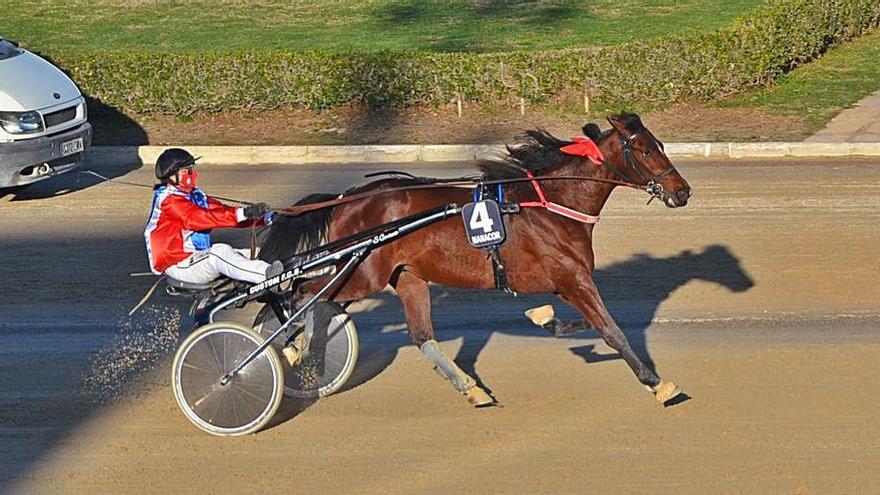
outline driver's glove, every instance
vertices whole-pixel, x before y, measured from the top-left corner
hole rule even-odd
[[[262,202],[253,204],[248,205],[243,208],[243,212],[246,219],[251,220],[257,220],[261,218],[266,214],[268,206],[267,203]]]

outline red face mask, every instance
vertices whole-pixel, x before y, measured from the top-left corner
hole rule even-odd
[[[182,188],[182,189],[191,190],[197,187],[196,182],[198,178],[199,173],[192,168],[187,168],[179,170],[178,175],[178,186]]]

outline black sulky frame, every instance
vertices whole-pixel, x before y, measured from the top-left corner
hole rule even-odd
[[[235,290],[211,309],[208,320],[212,324],[214,315],[219,311],[233,304],[259,298],[267,291],[310,271],[345,261],[345,263],[320,290],[292,315],[279,305],[277,299],[270,302],[280,321],[287,320],[259,346],[240,362],[221,379],[221,385],[226,385],[233,377],[262,352],[293,322],[336,285],[344,281],[357,266],[373,249],[389,243],[407,234],[459,214],[463,209],[453,202],[445,205],[369,229],[283,260],[285,266],[292,265],[284,272],[261,283],[242,289]]]

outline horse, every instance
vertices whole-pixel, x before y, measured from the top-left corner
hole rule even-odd
[[[671,208],[685,207],[693,191],[665,154],[663,145],[644,125],[637,114],[623,113],[606,117],[611,127],[603,132],[593,123],[583,127],[598,153],[567,153],[572,145],[584,144],[585,138],[564,141],[541,129],[528,131],[507,148],[507,154],[476,163],[485,181],[507,181],[503,192],[506,202],[528,206],[506,217],[506,239],[498,250],[510,290],[521,293],[552,293],[580,311],[585,322],[559,323],[544,307],[527,314],[536,323],[560,335],[589,326],[597,331],[608,345],[620,354],[637,378],[662,404],[670,401],[683,391],[673,382],[663,380],[638,357],[607,309],[591,276],[594,270],[593,233],[599,214],[615,188],[620,185],[642,188]],[[484,250],[470,247],[459,220],[453,217],[420,229],[373,251],[331,296],[338,302],[354,301],[376,294],[390,284],[402,303],[410,339],[443,377],[475,407],[494,404],[494,399],[441,350],[435,338],[428,284],[481,289],[497,289],[495,271]],[[320,194],[308,196],[296,204],[306,204],[357,195],[356,200],[277,219],[260,237],[260,257],[267,261],[284,259],[328,241],[334,241],[392,221],[450,203],[464,204],[473,200],[473,191],[438,183],[432,189],[407,187],[432,183],[431,178],[393,177],[373,181],[339,195]],[[311,297],[324,286],[329,275],[320,275],[296,285],[291,296],[293,306]]]

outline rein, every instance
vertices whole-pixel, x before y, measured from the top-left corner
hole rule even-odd
[[[104,181],[120,185],[125,185],[151,189],[154,189],[154,186],[133,182],[109,178],[90,170],[82,170],[78,173],[92,175],[101,179]],[[221,200],[242,205],[252,205],[255,203],[246,201],[214,195],[212,194],[210,197]]]
[[[600,182],[638,189],[643,188],[630,182],[584,176],[537,177],[527,171],[527,176],[522,178],[502,179],[483,181],[452,179],[439,179],[432,183],[398,187],[365,192],[347,196],[340,195],[337,199],[277,209],[272,210],[283,216],[293,216],[316,210],[356,201],[384,194],[415,190],[453,188],[459,188],[472,189],[486,185],[505,184],[527,182],[534,184],[539,181],[562,180],[578,180]],[[557,208],[568,209],[557,204]]]
[[[426,189],[459,188],[473,189],[483,186],[529,182],[535,190],[540,201],[519,203],[523,207],[541,207],[560,215],[583,223],[594,224],[600,217],[585,214],[547,200],[539,183],[540,181],[561,180],[577,180],[598,182],[644,190],[651,195],[648,204],[655,198],[663,198],[666,193],[659,181],[675,170],[672,165],[658,176],[647,175],[636,167],[630,142],[638,133],[626,138],[621,135],[620,140],[624,161],[624,169],[632,168],[647,184],[641,185],[635,182],[623,172],[603,160],[602,165],[621,180],[606,179],[586,176],[563,176],[553,177],[541,176],[537,177],[530,171],[525,171],[527,177],[519,178],[490,180],[434,179],[431,183],[397,187],[359,193],[348,196],[340,195],[337,199],[281,208],[269,208],[281,216],[294,216],[317,210],[336,206],[384,194]],[[90,170],[84,170],[79,173],[89,174],[111,183],[154,189],[149,185],[109,178]],[[216,199],[243,205],[252,205],[252,202],[212,195]],[[254,250],[256,234],[255,227],[252,231],[252,248],[251,257],[255,254]],[[407,172],[400,174],[414,177]]]
[[[525,171],[526,177],[521,178],[492,180],[486,181],[454,179],[434,179],[432,183],[397,187],[360,193],[349,196],[340,195],[337,199],[272,210],[283,216],[294,216],[320,209],[332,207],[384,194],[416,190],[445,188],[454,187],[472,189],[483,186],[524,182],[530,181],[540,201],[519,203],[524,207],[542,207],[552,212],[583,223],[595,224],[600,217],[586,214],[547,200],[539,183],[540,181],[559,180],[580,180],[606,183],[643,190],[651,196],[648,203],[657,198],[665,200],[668,194],[659,182],[676,170],[671,163],[668,168],[658,175],[648,174],[638,168],[634,159],[631,143],[640,133],[638,132],[628,137],[620,136],[620,143],[624,160],[623,171],[610,165],[604,158],[600,164],[621,180],[616,180],[585,176],[536,177],[531,171]],[[629,174],[623,172],[630,168],[646,183],[640,184]],[[410,173],[394,173],[414,178]],[[369,174],[368,177],[379,174]]]
[[[139,183],[109,178],[90,170],[83,170],[79,172],[85,174],[89,174],[111,183],[121,185],[125,185],[153,189],[153,186]],[[251,236],[250,259],[256,259],[257,253],[257,240],[256,221],[251,226]],[[165,277],[163,276],[156,282],[140,303],[133,308],[129,314],[130,316],[138,309],[142,306],[154,291],[159,282]],[[251,205],[255,203],[235,199],[212,195],[211,197],[233,203],[244,205]]]

